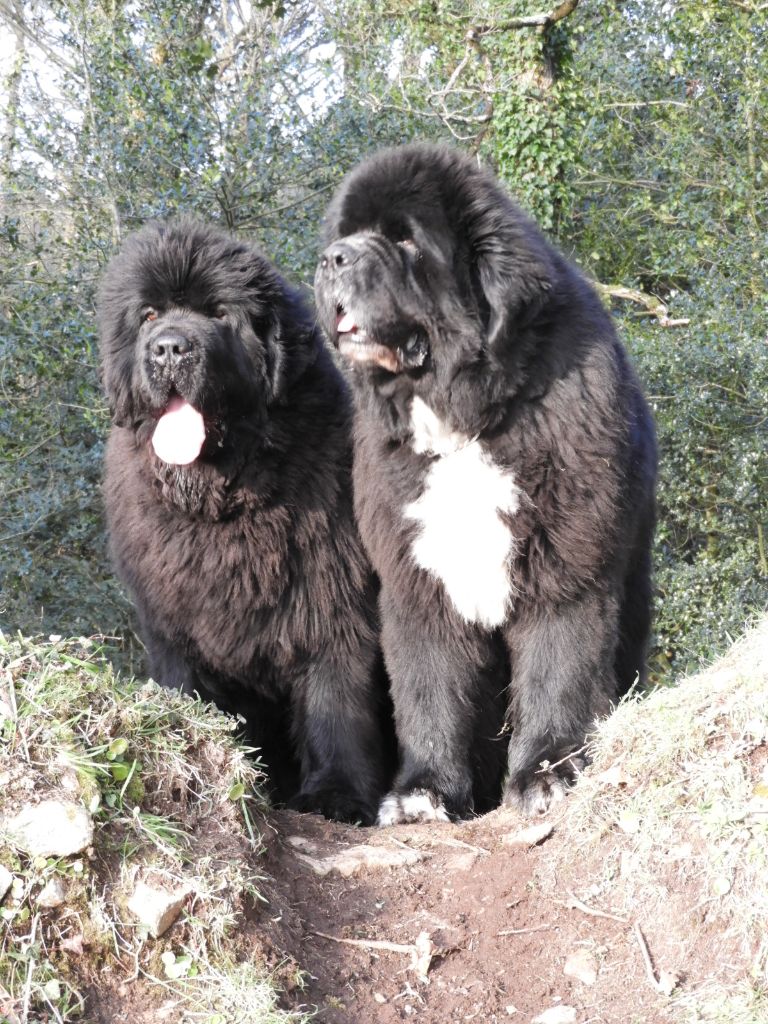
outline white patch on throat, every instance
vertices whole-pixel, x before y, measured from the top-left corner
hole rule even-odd
[[[515,540],[499,513],[512,517],[519,510],[522,493],[511,472],[495,464],[478,440],[449,429],[420,398],[414,398],[411,409],[412,447],[417,453],[438,455],[428,471],[421,496],[403,509],[405,518],[416,522],[420,528],[412,543],[412,554],[418,565],[440,580],[457,611],[466,621],[490,628],[501,626],[507,616],[513,596],[509,573],[509,564],[515,548]]]

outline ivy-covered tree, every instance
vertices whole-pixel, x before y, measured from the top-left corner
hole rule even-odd
[[[563,237],[595,278],[614,286],[606,290],[630,297],[621,309],[623,326],[655,406],[662,457],[659,503],[657,578],[657,659],[659,671],[671,661],[686,665],[708,655],[741,631],[750,612],[765,607],[768,582],[765,533],[768,528],[768,433],[765,426],[768,385],[768,256],[764,242],[768,228],[768,96],[763,85],[768,75],[768,13],[758,4],[704,0],[698,4],[599,0],[583,8],[584,30],[573,53],[572,74],[584,97],[577,125],[580,158],[569,169],[563,219]]]
[[[415,0],[264,0],[250,5],[163,0],[87,5],[78,0],[0,0],[0,25],[11,42],[0,98],[0,481],[4,494],[0,525],[0,623],[30,631],[126,633],[129,613],[105,561],[98,486],[107,415],[98,386],[93,326],[94,291],[105,261],[124,234],[149,218],[188,210],[257,239],[290,277],[310,282],[323,208],[341,176],[372,148],[417,137],[450,140],[491,163],[517,197],[594,280],[614,308],[656,409],[662,452],[657,555],[657,673],[713,654],[766,599],[768,530],[765,395],[768,390],[766,227],[768,14],[757,0],[624,0]]]

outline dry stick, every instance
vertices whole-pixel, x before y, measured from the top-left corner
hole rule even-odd
[[[497,932],[497,936],[505,936],[553,930],[553,926],[538,926],[534,927],[517,929],[507,929]]]
[[[570,752],[558,761],[553,763],[546,762],[542,762],[542,766],[534,772],[537,774],[549,772],[552,769],[560,766],[566,762],[576,757],[588,749],[589,744],[585,743],[582,747]]]
[[[461,840],[450,837],[431,837],[427,842],[465,849],[483,855],[490,855],[490,850],[470,844]],[[412,848],[410,844],[403,842],[395,837],[389,836],[390,840],[397,845],[409,850]],[[414,845],[420,845],[418,837],[415,837]]]
[[[30,957],[27,966],[27,973],[24,988],[22,1008],[22,1020],[26,1022],[28,1019],[28,1013],[31,994],[31,987],[33,974],[37,964],[33,952],[35,941],[37,928],[39,921],[39,915],[35,914],[33,918],[28,944],[28,948],[30,951]]]
[[[573,893],[567,892],[570,899],[570,903],[565,905],[578,910],[588,915],[616,921],[627,926],[630,922],[627,919],[593,908],[577,899]]]
[[[411,944],[402,944],[391,942],[384,940],[364,940],[336,937],[316,930],[312,934],[333,942],[355,946],[359,948],[383,950],[400,953],[409,954],[415,952],[415,946]]]
[[[656,977],[647,942],[645,938],[638,922],[634,923],[634,930],[641,952],[644,964],[648,978],[653,988],[658,992],[662,994],[669,995]]]
[[[410,970],[414,971],[423,983],[428,984],[428,974],[432,960],[437,953],[427,932],[421,932],[413,944],[402,944],[381,940],[360,940],[340,938],[320,932],[313,932],[318,936],[334,942],[352,945],[359,948],[375,949],[407,954],[411,956]]]

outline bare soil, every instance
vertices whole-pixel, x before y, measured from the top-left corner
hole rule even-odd
[[[431,1024],[473,1020],[487,1024],[512,1020],[529,1021],[560,1006],[561,1012],[544,1020],[598,1024],[648,1024],[670,1020],[667,996],[658,991],[659,968],[653,963],[653,946],[666,931],[665,921],[642,922],[640,939],[633,922],[602,903],[593,884],[600,865],[574,861],[554,879],[545,868],[562,841],[557,827],[567,809],[568,801],[546,820],[555,826],[552,835],[536,847],[514,846],[503,840],[531,825],[513,812],[501,810],[466,823],[401,826],[384,829],[360,829],[331,823],[311,815],[275,812],[265,831],[266,904],[255,908],[250,924],[254,941],[276,966],[281,962],[284,985],[294,976],[285,954],[304,969],[304,986],[294,985],[284,992],[285,1008],[316,1009],[319,1024],[392,1024],[406,1019]],[[302,848],[322,857],[362,843],[419,851],[424,857],[415,865],[370,869],[347,879],[335,873],[320,877],[296,856],[296,836],[304,841]],[[366,945],[380,942],[410,947],[426,932],[433,950],[427,975],[420,978],[407,951]],[[597,974],[582,980],[564,973],[567,958],[581,952]],[[686,966],[681,949],[674,959],[681,981],[687,970],[700,974],[704,950],[688,951],[698,962]],[[650,959],[648,965],[640,945],[644,940]]]

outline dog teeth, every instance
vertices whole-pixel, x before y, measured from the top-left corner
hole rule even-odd
[[[343,314],[337,324],[336,328],[338,333],[348,333],[357,332],[359,329],[354,317],[353,314],[347,312]]]

